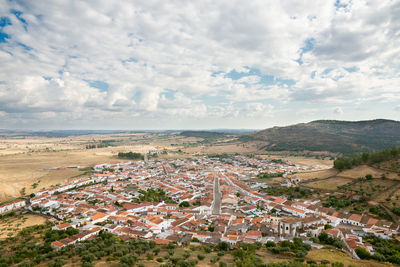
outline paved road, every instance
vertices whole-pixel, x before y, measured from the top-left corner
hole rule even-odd
[[[212,206],[212,215],[220,215],[221,213],[221,197],[222,199],[221,193],[219,187],[219,179],[217,175],[216,175],[214,179],[213,201]]]

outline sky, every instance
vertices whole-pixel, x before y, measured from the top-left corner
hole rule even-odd
[[[63,0],[18,1],[0,0],[0,129],[127,129],[132,130],[155,129],[195,129],[240,128],[257,129],[287,125],[321,119],[350,120],[366,120],[379,118],[400,120],[400,1],[380,0],[373,1],[343,0],[285,0],[275,1],[259,0],[145,1],[107,0],[85,1]]]

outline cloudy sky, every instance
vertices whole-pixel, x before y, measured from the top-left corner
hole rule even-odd
[[[115,0],[78,1],[64,0],[16,1],[0,0],[0,129],[164,129],[263,128],[321,119],[357,120],[381,118],[400,120],[400,0],[379,0],[373,1],[343,0],[218,1],[135,1]]]

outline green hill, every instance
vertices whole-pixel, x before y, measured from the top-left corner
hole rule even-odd
[[[320,120],[283,127],[275,127],[253,133],[240,137],[241,141],[260,141],[265,142],[261,149],[272,151],[325,151],[347,155],[351,155],[355,153],[377,151],[391,148],[396,146],[400,146],[400,122],[391,120],[377,119],[379,120],[361,121],[353,121]]]

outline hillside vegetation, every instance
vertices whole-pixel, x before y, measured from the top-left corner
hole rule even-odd
[[[393,161],[392,168],[393,172],[397,170],[397,161],[400,157],[400,148],[393,148],[389,150],[384,150],[379,152],[371,153],[365,152],[361,154],[362,155],[357,154],[352,157],[343,157],[339,158],[334,161],[334,168],[335,168],[341,171],[345,169],[351,169],[351,168],[359,165],[364,164],[370,165],[379,164],[383,162]]]
[[[246,135],[240,137],[239,140],[246,142],[251,141],[262,141],[263,144],[261,149],[271,151],[326,151],[334,153],[338,153],[349,156],[355,153],[379,151],[379,150],[392,148],[394,146],[400,146],[400,122],[396,121],[379,119],[380,120],[360,121],[353,122],[347,121],[323,120],[314,121],[309,123],[303,123],[285,127],[277,127],[271,128]]]

